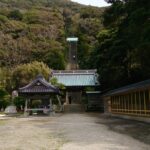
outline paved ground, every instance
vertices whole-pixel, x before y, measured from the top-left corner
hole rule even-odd
[[[122,119],[106,117],[102,115],[98,114],[84,113],[86,114],[65,114],[57,115],[54,117],[40,117],[18,118],[4,118],[4,120],[0,119],[0,150],[150,150],[150,124],[146,124],[141,122],[131,121]]]

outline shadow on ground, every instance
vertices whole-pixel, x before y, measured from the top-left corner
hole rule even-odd
[[[102,115],[100,115],[99,121],[95,123],[102,124],[108,127],[108,129],[118,133],[125,134],[134,138],[142,142],[150,145],[150,124],[148,123],[147,123],[136,121],[124,119],[119,118],[115,117],[108,116]]]

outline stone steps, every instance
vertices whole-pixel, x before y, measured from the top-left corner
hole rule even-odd
[[[82,104],[68,104],[64,105],[64,112],[67,113],[71,113],[84,112],[84,108]]]

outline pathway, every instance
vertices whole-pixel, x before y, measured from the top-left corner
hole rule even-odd
[[[124,119],[111,118],[98,114],[90,114],[92,113],[84,114],[75,114],[65,114],[57,115],[54,117],[40,117],[18,118],[9,118],[5,120],[0,120],[0,150],[61,150],[150,150],[150,135],[150,131],[149,124],[145,124],[140,122],[124,120]]]

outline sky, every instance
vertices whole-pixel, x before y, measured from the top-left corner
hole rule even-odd
[[[108,4],[103,0],[72,0],[73,2],[77,2],[82,4],[94,6],[101,7],[105,6],[109,6],[109,4]]]

